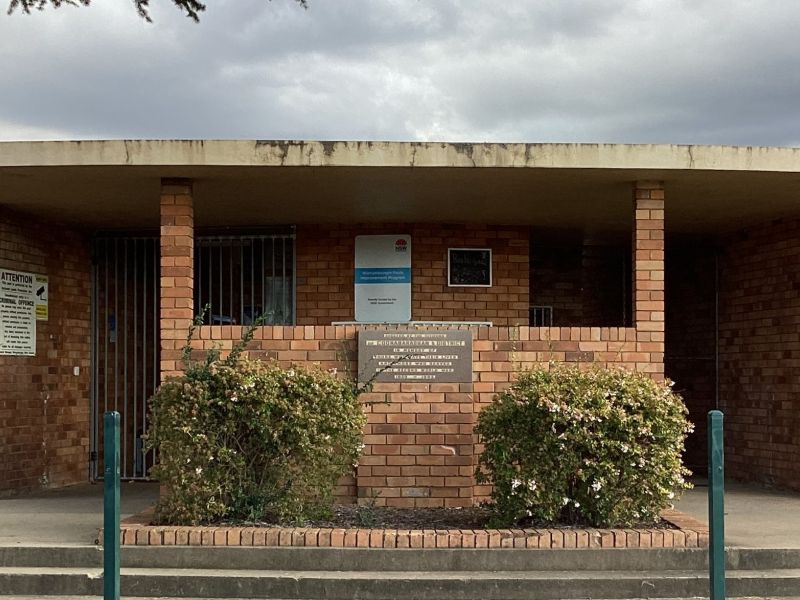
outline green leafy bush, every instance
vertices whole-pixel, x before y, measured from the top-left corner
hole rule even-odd
[[[339,477],[351,471],[361,451],[364,416],[356,384],[319,369],[287,368],[246,358],[241,353],[246,339],[224,360],[213,350],[203,362],[189,362],[188,343],[185,353],[185,375],[165,382],[152,398],[148,446],[159,450],[159,461],[152,474],[168,487],[168,494],[161,498],[156,508],[156,523],[199,524],[224,520],[248,520],[271,519],[296,522],[326,513],[332,505],[332,490]]]
[[[668,506],[677,494],[689,487],[684,478],[690,473],[682,465],[681,456],[686,435],[692,430],[684,404],[668,383],[657,383],[645,374],[612,368],[596,368],[586,371],[564,365],[551,364],[549,369],[537,369],[521,373],[517,381],[501,394],[480,414],[476,430],[486,447],[479,459],[477,480],[494,485],[491,506],[495,526],[508,526],[523,520],[590,524],[594,526],[625,526],[656,521],[660,510]]]

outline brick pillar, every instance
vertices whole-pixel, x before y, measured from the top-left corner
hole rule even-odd
[[[664,375],[664,197],[663,182],[647,181],[637,181],[634,187],[634,209],[635,213],[633,233],[633,302],[634,324],[636,330],[638,359],[636,365],[637,370],[651,373],[660,380]]]
[[[181,366],[181,354],[188,330],[194,317],[193,280],[194,214],[191,182],[187,180],[163,180],[161,185],[160,204],[160,359],[161,380],[180,374]]]

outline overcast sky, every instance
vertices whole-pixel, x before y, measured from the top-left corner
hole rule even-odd
[[[760,145],[800,145],[800,3],[795,0],[310,0],[306,11],[290,0],[210,0],[199,25],[182,16],[169,0],[152,0],[153,25],[138,18],[130,0],[95,0],[91,8],[64,8],[31,14],[0,15],[0,140],[96,138],[221,138],[673,143]]]

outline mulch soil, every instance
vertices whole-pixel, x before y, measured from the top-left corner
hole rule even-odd
[[[336,505],[330,518],[314,519],[302,524],[307,527],[324,528],[415,529],[457,529],[472,530],[488,528],[489,513],[486,509],[478,507],[462,508],[399,508],[374,506]],[[549,523],[528,519],[517,524],[514,528],[547,528],[551,529],[570,528],[587,528],[586,524]],[[676,528],[667,521],[661,520],[656,523],[644,523],[632,528],[656,528],[671,529]],[[286,524],[267,522],[245,523],[249,526],[280,527]]]

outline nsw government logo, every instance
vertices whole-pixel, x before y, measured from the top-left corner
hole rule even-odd
[[[407,252],[408,244],[408,242],[404,239],[400,238],[395,241],[395,252],[400,252],[402,253]]]

